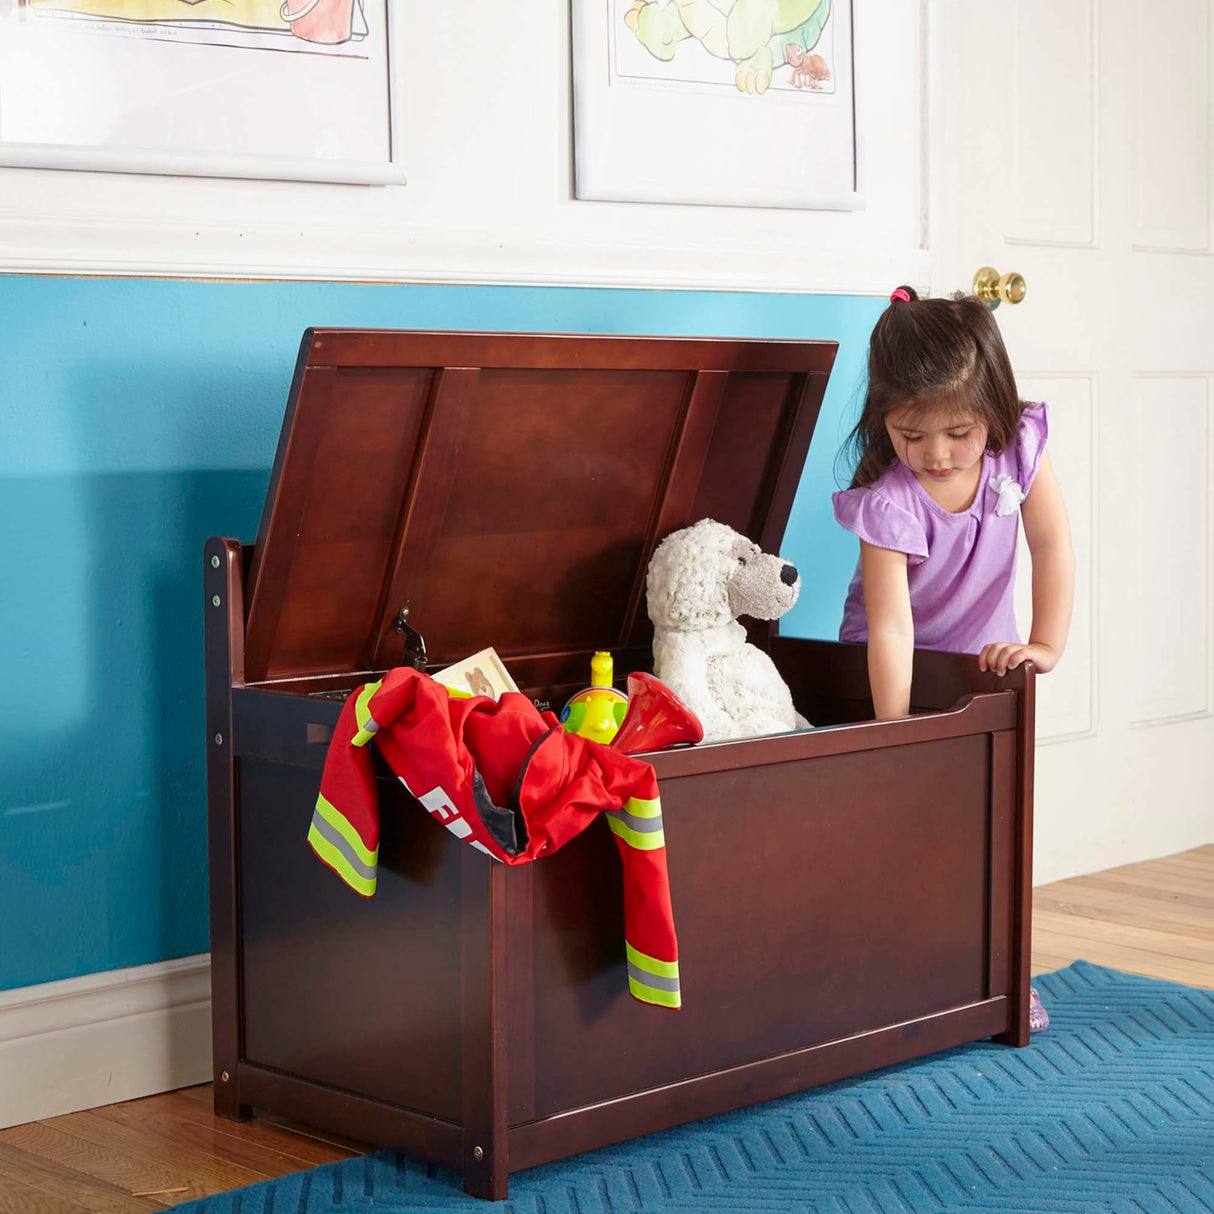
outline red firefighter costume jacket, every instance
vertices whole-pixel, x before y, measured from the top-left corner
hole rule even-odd
[[[657,779],[649,764],[563,730],[552,713],[541,713],[525,695],[505,692],[498,703],[486,697],[454,698],[442,686],[410,667],[391,669],[380,682],[365,684],[347,699],[329,747],[308,839],[316,854],[361,895],[374,894],[379,840],[379,809],[371,756],[366,745],[372,738],[391,770],[432,816],[456,836],[496,860],[518,865],[555,852],[605,811],[623,863],[626,959],[630,993],[640,1001],[672,1008],[681,1006],[676,947]]]

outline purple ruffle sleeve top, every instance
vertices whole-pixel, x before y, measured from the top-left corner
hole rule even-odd
[[[1022,414],[1017,441],[997,456],[984,452],[982,471],[974,501],[967,510],[951,514],[935,502],[907,466],[898,460],[872,485],[833,494],[835,517],[841,525],[872,545],[906,553],[909,589],[917,648],[976,654],[989,642],[1019,640],[1013,603],[1019,522],[1019,502],[1031,489],[1049,433],[1046,404],[1028,404]],[[847,593],[839,640],[865,643],[868,634],[859,561]]]

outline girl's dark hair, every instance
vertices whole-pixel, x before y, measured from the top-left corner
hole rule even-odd
[[[990,308],[976,297],[959,292],[949,297],[920,299],[913,288],[903,286],[895,295],[905,292],[907,299],[894,298],[875,324],[869,346],[867,391],[860,417],[844,448],[855,459],[851,489],[867,485],[879,478],[897,458],[886,428],[886,416],[900,409],[932,411],[956,401],[959,411],[976,417],[988,425],[987,450],[997,455],[1015,440],[1024,403],[1019,398],[1010,361]]]

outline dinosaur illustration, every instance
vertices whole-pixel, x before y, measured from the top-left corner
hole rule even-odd
[[[760,94],[770,86],[774,70],[788,63],[793,69],[792,82],[798,87],[816,88],[831,75],[823,58],[810,55],[830,14],[832,0],[635,0],[623,18],[640,42],[655,57],[666,62],[673,58],[680,42],[688,38],[696,39],[713,56],[736,63],[735,81],[739,91]]]

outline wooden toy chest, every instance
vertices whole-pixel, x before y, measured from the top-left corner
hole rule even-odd
[[[346,691],[404,660],[400,613],[425,637],[432,669],[494,644],[522,689],[555,707],[585,682],[593,649],[612,649],[618,677],[651,661],[643,575],[659,538],[702,517],[716,517],[778,551],[836,348],[832,343],[313,330],[305,333],[256,544],[213,538],[205,551],[208,764],[216,1110],[234,1118],[260,1108],[462,1169],[469,1193],[502,1199],[512,1171],[984,1037],[1027,1043],[1034,673],[979,674],[975,658],[917,653],[912,718],[872,723],[863,647],[788,638],[756,628],[816,730],[653,754],[661,789],[684,1005],[678,1012],[635,1003],[626,992],[620,863],[604,821],[552,857],[508,868],[456,841],[384,771],[378,892],[364,900],[315,858],[305,841],[328,741]]]

